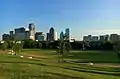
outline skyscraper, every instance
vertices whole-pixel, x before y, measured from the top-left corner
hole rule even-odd
[[[55,40],[58,40],[57,32],[55,32]]]
[[[13,40],[14,40],[14,35],[15,37],[14,32],[15,31],[11,31],[9,32],[10,38],[8,39]]]
[[[46,39],[48,42],[50,37],[49,33],[46,33]]]
[[[25,28],[23,27],[19,28],[16,28],[15,31],[15,40],[24,40],[25,38]]]
[[[51,27],[49,33],[49,41],[54,41],[55,39],[55,31],[53,27]]]
[[[60,34],[60,40],[63,40],[64,39],[64,35],[63,30]]]
[[[66,28],[65,30],[65,34],[66,40],[70,40],[70,32],[69,28]]]
[[[34,23],[30,23],[29,26],[30,39],[35,40],[35,24]]]

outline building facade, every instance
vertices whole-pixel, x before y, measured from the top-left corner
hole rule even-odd
[[[25,28],[23,27],[19,28],[16,28],[15,31],[15,40],[22,40],[26,39],[25,34]]]
[[[46,41],[49,41],[50,40],[50,36],[49,33],[46,33]]]
[[[44,41],[45,39],[45,35],[41,32],[36,32],[35,37],[36,40],[40,41]]]
[[[30,23],[29,26],[29,34],[30,36],[29,37],[30,39],[35,40],[35,24],[34,23]]]
[[[99,41],[98,36],[92,36],[91,42],[92,41]]]
[[[58,36],[56,31],[55,34],[55,38],[53,39],[58,40]]]
[[[65,34],[66,40],[70,40],[70,32],[69,28],[66,28],[65,30]]]
[[[86,36],[84,36],[83,39],[83,41],[87,41],[90,42],[92,38],[92,36],[90,35]]]
[[[60,40],[64,40],[64,36],[65,36],[63,32],[63,30],[60,34]]]
[[[117,34],[111,34],[110,37],[110,41],[119,41],[120,39],[119,40],[119,35]]]
[[[91,42],[94,41],[99,41],[99,37],[97,36],[87,35],[89,36],[84,36],[83,39],[83,41]]]
[[[9,34],[3,34],[2,36],[2,40],[9,40],[10,36]]]
[[[99,40],[102,41],[109,41],[109,35],[101,35]]]
[[[51,27],[49,31],[49,41],[55,41],[55,31],[53,27]]]

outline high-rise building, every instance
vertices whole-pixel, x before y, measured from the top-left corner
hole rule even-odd
[[[10,36],[9,34],[3,34],[2,36],[2,40],[9,40]]]
[[[51,27],[49,33],[49,41],[55,41],[55,31],[53,27]]]
[[[66,28],[65,30],[65,34],[66,40],[70,40],[70,32],[69,28]]]
[[[55,40],[58,40],[57,32],[55,32]]]
[[[29,26],[30,39],[35,40],[35,24],[34,23],[30,23]]]
[[[8,39],[9,36],[9,40],[19,40],[30,39],[35,40],[35,35],[36,31],[35,33],[35,27],[34,23],[30,23],[29,26],[29,28],[28,29],[23,27],[17,28],[13,30],[15,31],[10,31],[9,34],[5,34],[3,35],[3,39]]]
[[[50,34],[48,33],[46,33],[46,40],[49,41],[50,41]]]
[[[36,40],[40,41],[44,41],[45,35],[41,32],[36,32],[35,36],[36,38]]]
[[[60,34],[60,40],[64,40],[64,36],[65,36],[63,32],[63,30]]]
[[[9,33],[10,37],[10,40],[14,40],[15,36],[14,31],[10,31]]]
[[[25,38],[25,28],[23,27],[19,28],[16,28],[15,31],[15,40],[24,40]]]

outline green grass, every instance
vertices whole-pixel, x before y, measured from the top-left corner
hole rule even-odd
[[[119,58],[115,52],[111,51],[72,51],[71,54],[73,56],[66,56],[65,59],[68,62],[62,62],[64,63],[59,62],[59,63],[55,61],[58,59],[58,56],[54,50],[47,50],[29,49],[24,49],[19,55],[15,56],[9,55],[8,56],[7,51],[0,51],[0,79],[120,79],[120,67],[119,60],[120,62]],[[93,66],[89,66],[88,63],[92,61],[94,64]],[[28,56],[32,56],[34,58],[32,59],[28,59]],[[25,58],[20,58],[20,55],[23,55],[24,57]],[[119,67],[115,67],[118,66],[119,66]]]

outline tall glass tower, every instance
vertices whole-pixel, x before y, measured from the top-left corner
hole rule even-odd
[[[66,28],[65,30],[65,34],[66,40],[70,40],[70,32],[69,28]]]
[[[64,40],[64,35],[63,30],[60,34],[60,40]]]
[[[53,27],[51,27],[49,33],[49,41],[55,41],[55,31]]]

